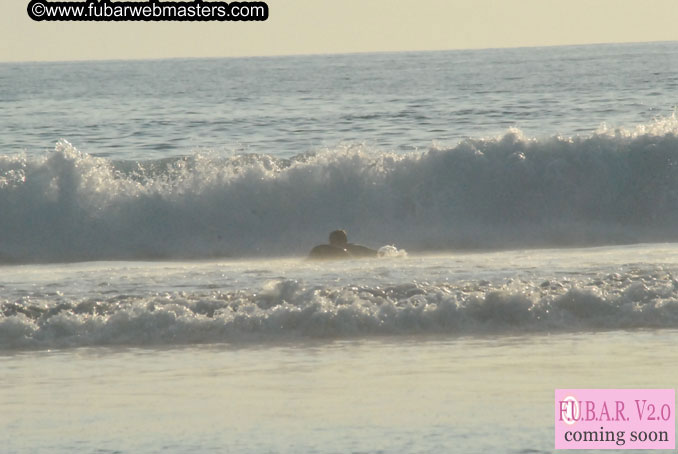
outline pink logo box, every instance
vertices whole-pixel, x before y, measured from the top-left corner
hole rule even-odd
[[[555,449],[675,449],[675,389],[555,389]]]

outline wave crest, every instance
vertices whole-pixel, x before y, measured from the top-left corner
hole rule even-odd
[[[43,301],[39,296],[22,301],[0,303],[0,350],[124,345],[132,346],[295,341],[309,339],[359,338],[369,336],[432,335],[480,335],[649,328],[678,328],[678,283],[668,273],[661,272],[645,278],[611,275],[576,284],[564,281],[490,283],[486,281],[449,284],[416,283],[387,286],[356,286],[334,287],[308,286],[296,280],[278,280],[269,282],[259,291],[242,290],[225,292],[215,290],[202,293],[167,293],[142,296],[124,295],[80,299],[76,301]]]
[[[412,252],[460,249],[591,245],[678,240],[678,122],[675,117],[625,133],[602,130],[589,137],[530,139],[515,130],[495,139],[469,139],[451,148],[434,147],[426,152],[396,154],[354,147],[304,154],[286,160],[265,155],[220,156],[208,153],[155,161],[113,161],[81,153],[66,141],[59,142],[54,151],[40,157],[0,156],[0,262],[40,262],[118,259],[183,258],[303,255],[335,228],[346,228],[352,241],[373,245],[395,244]]]

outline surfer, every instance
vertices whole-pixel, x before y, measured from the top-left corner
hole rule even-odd
[[[341,259],[369,257],[377,257],[378,251],[361,245],[348,243],[346,231],[342,230],[335,230],[329,234],[329,244],[318,245],[313,248],[309,254],[309,258],[314,259]]]

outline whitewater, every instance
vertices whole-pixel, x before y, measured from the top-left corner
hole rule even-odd
[[[678,328],[678,47],[675,42],[569,47],[228,59],[0,64],[0,382],[0,440],[6,453],[209,453],[462,452],[553,453],[553,393],[556,388],[676,388]],[[310,261],[308,252],[341,227],[351,241],[383,251],[380,257],[353,261]]]
[[[1,261],[8,263],[36,263],[99,260],[184,259],[299,256],[310,250],[312,237],[319,242],[338,225],[371,245],[395,244],[411,252],[438,252],[459,250],[584,246],[676,241],[678,216],[678,120],[675,115],[629,130],[602,130],[590,136],[531,139],[515,129],[498,138],[468,139],[451,148],[434,147],[424,152],[397,153],[376,151],[362,146],[306,153],[288,158],[254,154],[221,157],[215,153],[197,153],[186,157],[147,161],[115,161],[82,153],[66,141],[59,141],[54,150],[41,156],[11,155],[0,158]]]
[[[678,329],[678,246],[665,244],[562,250],[555,249],[411,257],[399,256],[345,263],[317,263],[300,259],[214,262],[103,262],[58,266],[3,268],[3,300],[0,304],[0,344],[4,351],[104,346],[145,347],[220,344],[236,346],[273,345],[304,341],[325,341],[414,336],[485,336],[667,328]]]

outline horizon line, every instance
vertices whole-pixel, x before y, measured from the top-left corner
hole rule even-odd
[[[52,63],[82,63],[129,62],[152,61],[195,60],[211,60],[273,58],[306,57],[363,55],[377,54],[424,53],[505,50],[518,49],[532,49],[570,47],[606,46],[621,45],[678,43],[678,40],[605,42],[529,45],[489,47],[478,47],[435,49],[377,50],[329,52],[325,53],[317,52],[278,54],[242,55],[218,56],[202,56],[198,57],[192,56],[161,57],[101,58],[96,58],[41,60],[0,60],[0,64],[29,64]]]

